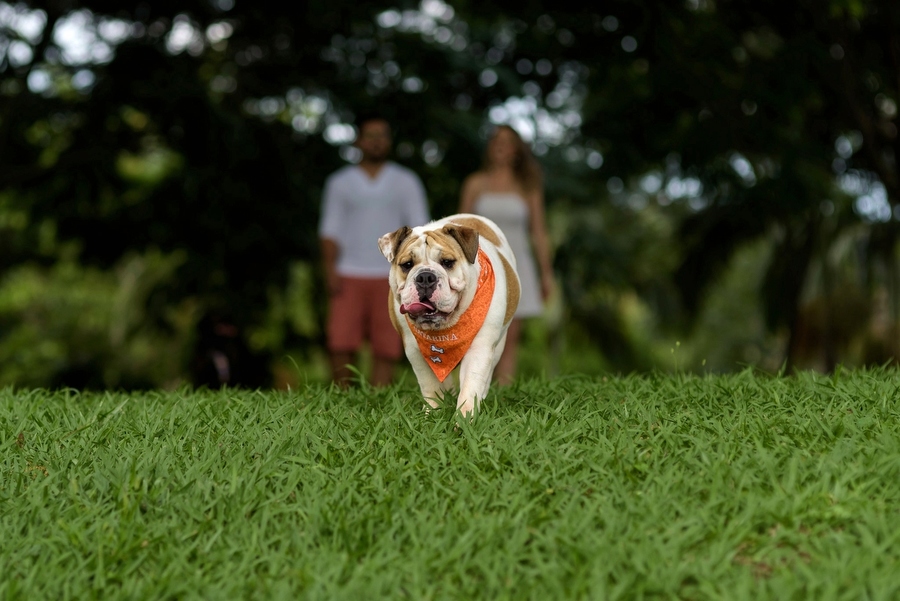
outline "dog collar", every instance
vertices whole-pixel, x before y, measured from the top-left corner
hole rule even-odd
[[[495,286],[494,271],[490,260],[485,252],[479,248],[478,259],[481,268],[474,298],[469,306],[454,326],[439,330],[424,331],[417,328],[411,319],[407,316],[409,326],[417,341],[421,353],[439,380],[443,382],[464,357],[485,319],[492,300]]]

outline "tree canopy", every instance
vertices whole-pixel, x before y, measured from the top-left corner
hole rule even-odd
[[[741,248],[760,239],[771,244],[759,291],[768,331],[788,331],[787,361],[800,362],[805,333],[820,329],[825,369],[842,361],[842,320],[865,330],[878,291],[887,290],[891,328],[900,316],[896,253],[900,173],[898,169],[897,103],[900,92],[900,6],[893,0],[838,0],[797,2],[688,0],[682,3],[622,0],[594,5],[577,2],[324,1],[243,3],[232,0],[133,2],[44,0],[0,5],[0,278],[22,265],[53,266],[66,259],[97,270],[119,269],[132,256],[161,252],[170,267],[139,298],[146,315],[135,321],[172,329],[172,308],[189,301],[203,312],[226,309],[241,326],[257,327],[271,315],[274,295],[283,294],[297,261],[316,268],[319,197],[325,175],[354,158],[351,125],[355,113],[377,105],[396,125],[395,156],[423,176],[434,216],[456,211],[460,180],[479,165],[488,125],[510,122],[531,142],[547,173],[546,191],[566,314],[604,354],[610,368],[629,370],[652,366],[630,338],[620,310],[623,295],[635,294],[668,334],[689,332],[708,295]],[[319,345],[318,335],[289,328],[282,345]],[[849,289],[861,291],[863,310],[840,309]],[[322,302],[311,285],[309,310],[321,311]],[[871,360],[893,358],[890,347]]]

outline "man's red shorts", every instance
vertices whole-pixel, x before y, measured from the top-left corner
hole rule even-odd
[[[403,355],[402,340],[390,321],[388,302],[390,290],[387,277],[378,279],[341,277],[340,291],[330,298],[329,314],[327,325],[327,343],[329,351],[338,352],[357,352],[365,339],[370,342],[373,356],[386,359],[398,359]]]

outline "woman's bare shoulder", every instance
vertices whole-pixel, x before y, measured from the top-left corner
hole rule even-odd
[[[483,171],[476,171],[465,177],[462,183],[462,189],[471,193],[479,193],[485,189],[487,180],[486,175]]]
[[[486,173],[481,170],[470,173],[463,179],[464,184],[479,186],[483,185],[486,179]]]

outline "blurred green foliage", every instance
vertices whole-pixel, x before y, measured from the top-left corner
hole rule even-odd
[[[61,386],[99,389],[168,387],[178,383],[191,342],[192,308],[187,303],[168,308],[163,321],[156,324],[147,318],[145,307],[154,288],[171,277],[178,265],[184,261],[183,254],[164,255],[160,251],[125,257],[110,270],[82,266],[72,260],[61,260],[46,268],[35,264],[23,264],[7,272],[0,284],[0,326],[5,334],[0,349],[0,381],[22,387]]]
[[[254,367],[246,382],[283,386],[323,376],[323,309],[316,234],[321,186],[327,174],[352,159],[350,122],[358,111],[379,106],[395,122],[395,158],[423,175],[434,216],[455,212],[461,178],[478,167],[490,122],[511,122],[528,136],[547,174],[546,193],[559,289],[544,319],[528,325],[522,356],[522,374],[670,369],[727,371],[748,363],[774,370],[888,362],[896,358],[900,304],[896,207],[900,200],[898,104],[900,100],[900,6],[893,0],[801,2],[791,10],[772,1],[680,2],[620,0],[595,6],[577,2],[312,1],[297,6],[266,0],[246,5],[223,1],[120,2],[83,0],[0,4],[0,384],[90,387],[170,387],[193,381],[207,350],[208,319],[239,343]]]

